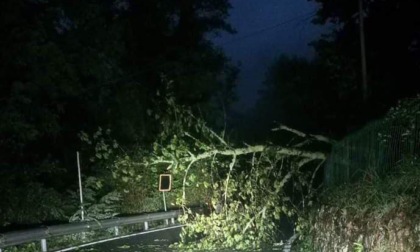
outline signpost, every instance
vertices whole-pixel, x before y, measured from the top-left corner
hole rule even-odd
[[[170,174],[161,174],[159,178],[159,191],[164,192],[169,191],[171,190],[172,180],[172,175]]]
[[[164,210],[167,211],[166,200],[165,196],[165,192],[167,192],[171,190],[172,182],[172,175],[170,174],[161,174],[159,177],[159,192],[160,190],[163,194],[163,196]],[[167,225],[168,224],[168,220],[166,220]],[[172,222],[174,222],[173,219]]]

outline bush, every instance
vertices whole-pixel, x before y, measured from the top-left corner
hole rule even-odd
[[[366,179],[351,185],[346,185],[328,190],[321,197],[320,205],[307,215],[305,219],[301,219],[299,225],[302,235],[302,244],[312,244],[317,251],[347,251],[351,249],[364,248],[370,251],[419,251],[420,247],[420,159],[412,157],[399,164],[397,171],[382,179],[376,178],[371,180],[372,174],[365,175]]]
[[[15,187],[11,186],[15,183],[10,181],[4,182],[0,189],[0,194],[3,195],[0,205],[0,222],[3,227],[10,225],[25,225],[38,224],[47,222],[64,220],[66,219],[65,210],[65,206],[69,203],[65,201],[63,196],[55,190],[51,188],[47,188],[40,183],[32,182]],[[2,176],[2,180],[8,178]]]

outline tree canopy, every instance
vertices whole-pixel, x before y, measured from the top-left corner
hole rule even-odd
[[[418,1],[403,1],[395,0],[373,1],[363,1],[363,15],[365,22],[364,32],[366,36],[366,50],[368,81],[368,96],[366,102],[363,98],[361,70],[361,52],[358,1],[343,0],[339,1],[325,0],[316,0],[320,7],[313,22],[322,25],[332,25],[332,30],[317,40],[311,43],[317,53],[314,59],[303,59],[285,56],[279,57],[267,71],[261,98],[256,109],[258,117],[266,116],[266,122],[279,121],[301,129],[307,129],[337,136],[341,136],[360,127],[367,121],[373,118],[381,116],[399,100],[405,97],[414,97],[420,90],[418,73],[420,56],[418,43],[420,34],[419,17],[416,12],[420,6]]]
[[[210,111],[223,103],[229,104],[232,100],[236,69],[225,55],[207,39],[207,34],[225,31],[234,32],[226,20],[230,6],[226,0],[195,1],[191,0],[165,1],[161,0],[73,1],[56,0],[52,1],[20,0],[16,1],[7,0],[0,3],[0,44],[2,48],[0,55],[0,121],[0,153],[1,167],[29,167],[38,165],[46,160],[73,163],[73,156],[79,144],[77,133],[83,130],[92,131],[99,126],[113,129],[122,144],[150,143],[160,127],[158,120],[151,120],[149,111],[166,109],[160,101],[166,90],[166,81],[171,80],[171,90],[179,102]]]

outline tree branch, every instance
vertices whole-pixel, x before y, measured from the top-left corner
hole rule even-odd
[[[260,153],[268,150],[272,150],[274,152],[279,156],[292,156],[299,157],[311,160],[325,160],[327,156],[325,153],[319,152],[313,152],[301,150],[293,148],[268,146],[260,145],[253,146],[249,146],[244,148],[240,148],[223,150],[213,150],[209,151],[190,157],[180,158],[178,162],[184,162],[188,163],[194,161],[194,162],[205,159],[209,158],[215,155],[230,156],[235,156],[251,154],[260,152]],[[172,163],[175,161],[167,160],[157,160],[151,163],[153,164],[166,163]]]
[[[233,168],[236,162],[236,154],[234,154],[232,160],[232,161],[229,166],[229,172],[227,176],[226,182],[225,193],[225,207],[228,205],[226,205],[227,203],[227,199],[228,187],[230,176],[233,170]]]
[[[194,158],[197,160],[205,159],[212,156],[216,154],[220,155],[229,156],[238,155],[236,156],[250,154],[270,150],[274,151],[277,155],[282,156],[295,156],[304,158],[326,160],[326,154],[319,152],[312,152],[300,150],[292,148],[282,147],[273,147],[261,145],[256,145],[254,146],[249,146],[245,148],[240,148],[225,150],[214,150],[207,152],[201,153]],[[190,161],[188,159],[183,161]]]
[[[321,135],[317,135],[307,134],[303,132],[299,131],[295,129],[290,128],[284,125],[280,125],[279,127],[272,129],[272,131],[278,131],[283,130],[287,131],[304,138],[309,137],[314,138],[314,139],[319,141],[324,142],[331,144],[333,144],[335,141],[326,137]]]

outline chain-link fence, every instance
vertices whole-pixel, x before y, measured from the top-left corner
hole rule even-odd
[[[376,175],[380,176],[393,170],[400,161],[409,156],[420,156],[420,114],[416,110],[415,115],[409,124],[399,124],[398,120],[390,121],[385,119],[373,122],[369,124],[360,130],[348,136],[333,146],[332,151],[325,166],[325,182],[327,186],[338,185],[356,181],[362,178],[363,176]]]

